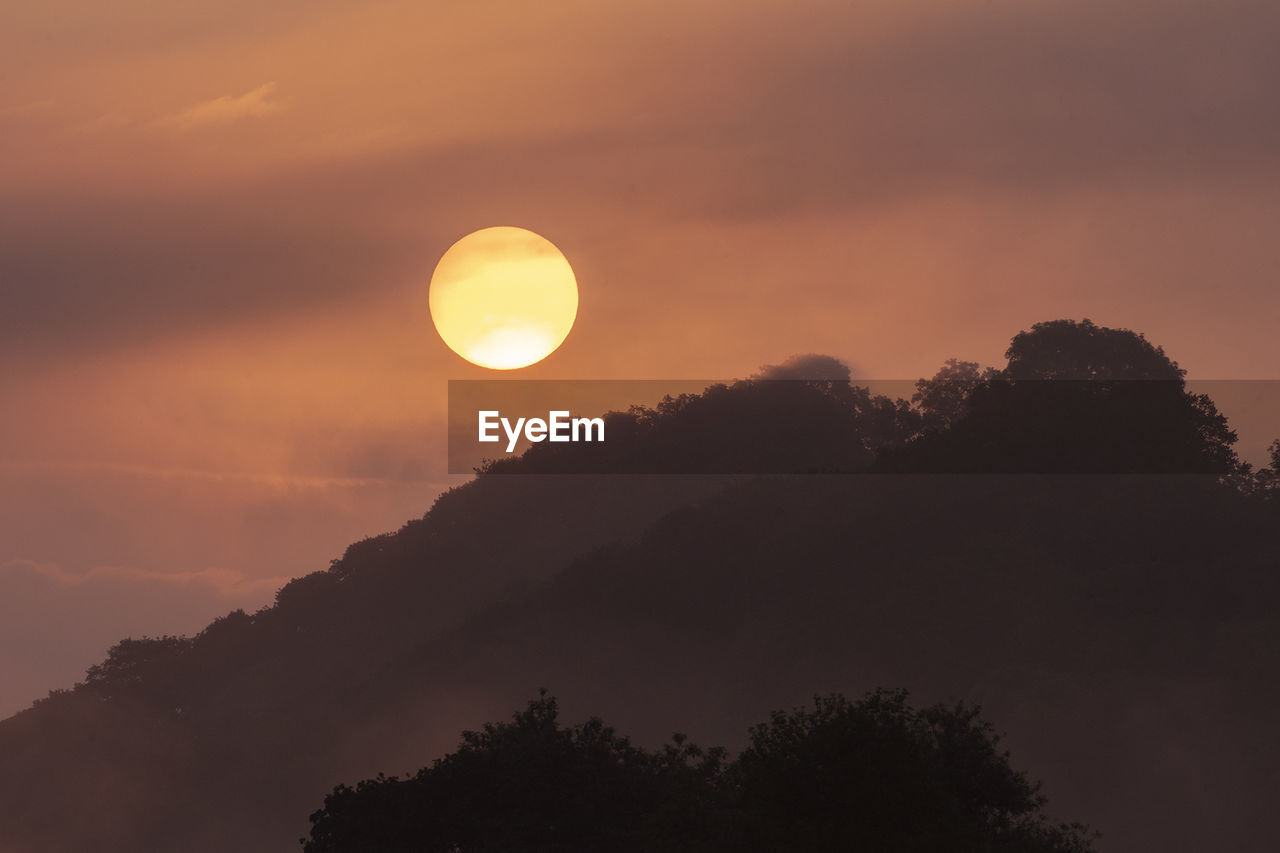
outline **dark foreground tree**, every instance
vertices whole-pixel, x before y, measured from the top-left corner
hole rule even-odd
[[[560,727],[556,700],[545,693],[507,723],[485,724],[481,730],[464,732],[459,749],[405,780],[382,776],[349,787],[340,785],[325,800],[324,808],[311,816],[311,838],[303,840],[308,853],[512,853],[519,851],[627,851],[698,850],[711,841],[724,750],[703,751],[680,737],[658,753],[640,749],[595,717],[576,727]]]
[[[880,691],[854,703],[838,696],[817,699],[813,708],[778,714],[752,731],[750,744],[735,763],[725,766],[723,750],[702,751],[679,736],[659,752],[640,749],[596,719],[568,729],[558,725],[556,702],[544,694],[510,721],[464,734],[460,749],[406,780],[380,776],[351,787],[338,786],[312,818],[311,837],[303,840],[307,853],[534,853],[794,851],[875,851],[879,853],[1085,853],[1093,848],[1083,827],[1052,825],[1043,815],[1044,800],[1024,774],[1013,770],[990,725],[980,719],[976,708],[937,706],[915,711],[904,693]]]
[[[1013,769],[990,724],[980,719],[978,707],[936,705],[919,711],[909,705],[904,691],[878,691],[855,703],[840,696],[818,697],[813,708],[774,714],[770,721],[752,730],[750,744],[731,769],[744,831],[740,851],[876,851],[882,853],[965,851],[969,853],[1079,851],[1091,850],[1089,834],[1080,826],[1052,825],[1041,810],[1046,802],[1026,775]]]

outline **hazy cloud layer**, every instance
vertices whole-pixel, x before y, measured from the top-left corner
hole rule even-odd
[[[268,82],[248,92],[238,95],[224,95],[195,105],[157,121],[158,126],[187,130],[210,124],[217,124],[251,118],[258,118],[274,114],[282,109],[281,104],[272,96],[276,86],[276,82]]]
[[[498,221],[541,222],[565,235],[614,227],[643,240],[644,231],[675,221],[693,229],[752,217],[773,221],[815,217],[837,219],[967,194],[984,206],[1015,206],[1046,193],[1078,203],[1043,214],[1044,223],[1095,216],[1091,196],[1146,197],[1158,208],[1171,190],[1213,188],[1220,204],[1253,205],[1251,185],[1275,187],[1280,139],[1280,108],[1268,92],[1280,64],[1266,34],[1280,26],[1280,13],[1266,3],[1240,2],[1194,6],[1100,4],[865,7],[800,6],[783,30],[765,4],[751,8],[707,43],[675,29],[662,53],[640,59],[632,42],[653,46],[648,26],[629,34],[585,13],[559,31],[543,18],[509,24],[548,39],[534,47],[528,76],[566,84],[531,90],[515,72],[484,81],[485,55],[419,57],[422,89],[387,88],[376,67],[361,66],[370,103],[403,103],[402,124],[375,154],[364,148],[311,158],[304,128],[332,120],[333,107],[299,81],[307,105],[292,121],[295,164],[231,184],[204,184],[257,145],[272,151],[281,141],[258,129],[220,140],[222,159],[203,149],[154,149],[179,175],[176,186],[145,174],[149,141],[137,141],[114,152],[142,182],[105,193],[53,186],[9,201],[0,212],[9,239],[0,249],[0,283],[6,301],[4,347],[55,339],[58,346],[109,345],[266,311],[304,310],[308,304],[398,287],[409,274],[425,280],[437,250],[471,227]],[[221,126],[277,109],[270,83],[179,109],[164,120],[173,127]],[[422,114],[453,87],[474,100],[438,117]],[[666,281],[644,283],[653,293],[679,294],[685,276],[676,268]],[[689,31],[703,35],[720,9],[711,4],[689,18]],[[1247,266],[1226,287],[1256,296]],[[992,220],[989,241],[1021,238]],[[511,90],[530,104],[517,115],[507,108]],[[1203,210],[1204,228],[1235,210]],[[600,89],[584,76],[594,71],[619,87]],[[391,51],[389,74],[409,62]],[[612,66],[594,48],[617,48]],[[458,127],[462,138],[450,139],[439,127]],[[641,113],[617,109],[632,97]],[[619,21],[636,13],[619,6]],[[953,277],[941,269],[937,287]]]

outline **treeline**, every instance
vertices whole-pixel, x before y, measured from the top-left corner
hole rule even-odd
[[[1041,322],[1012,338],[1003,370],[951,358],[933,378],[919,380],[910,401],[876,394],[833,372],[830,358],[814,357],[811,371],[822,378],[804,378],[804,366],[767,369],[752,378],[662,400],[654,408],[638,406],[605,415],[607,442],[588,445],[535,444],[520,456],[490,460],[478,471],[481,475],[567,473],[797,474],[802,473],[927,473],[1208,474],[1223,477],[1245,492],[1272,496],[1280,479],[1280,439],[1272,445],[1272,465],[1257,472],[1239,459],[1233,447],[1238,437],[1210,398],[1187,391],[1184,370],[1140,333],[1098,326],[1087,319]]]
[[[992,726],[964,704],[912,708],[905,692],[880,690],[854,702],[837,695],[816,698],[812,706],[775,714],[751,730],[747,746],[732,762],[723,748],[701,749],[679,734],[658,751],[639,747],[597,718],[567,728],[559,723],[557,701],[544,692],[509,721],[465,732],[459,748],[405,779],[382,776],[334,789],[311,819],[311,837],[301,839],[305,853],[741,853],[769,853],[865,850],[881,853],[1083,853],[1092,850],[1093,834],[1083,826],[1049,820],[1037,785],[1013,768]]]

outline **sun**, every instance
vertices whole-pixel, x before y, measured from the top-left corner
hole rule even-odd
[[[545,237],[519,227],[500,226],[474,231],[451,245],[434,269],[429,288],[429,306],[434,325],[447,346],[463,358],[486,368],[507,370],[525,367],[541,360],[559,348],[573,326],[578,306],[578,286],[573,272],[563,253]]]

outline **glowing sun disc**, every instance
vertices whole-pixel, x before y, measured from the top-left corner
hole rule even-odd
[[[476,231],[457,241],[446,251],[435,268],[429,287],[429,306],[434,325],[447,346],[463,358],[482,367],[502,370],[521,368],[541,360],[559,348],[573,326],[579,304],[577,283],[567,259],[554,244],[530,230],[502,225]]]

